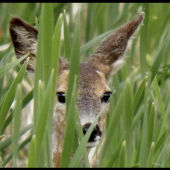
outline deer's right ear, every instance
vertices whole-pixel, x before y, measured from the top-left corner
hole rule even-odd
[[[36,54],[37,42],[38,31],[33,27],[25,22],[19,18],[17,17],[13,17],[10,21],[10,28],[9,26],[10,33],[14,47],[17,58],[19,58],[29,53],[28,57],[30,58],[27,68],[28,71],[30,72],[34,72],[35,64],[35,58]],[[24,63],[26,59],[21,62],[21,66]]]

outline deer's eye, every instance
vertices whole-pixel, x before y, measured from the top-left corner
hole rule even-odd
[[[58,100],[60,103],[65,103],[65,93],[63,92],[57,92]]]
[[[105,92],[102,98],[101,97],[101,102],[105,103],[109,102],[109,99],[112,94],[112,92]]]

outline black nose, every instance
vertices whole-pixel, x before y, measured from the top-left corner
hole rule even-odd
[[[93,130],[89,139],[89,142],[95,141],[93,140],[97,137],[95,136],[101,136],[102,135],[102,131],[101,133],[100,129],[98,125],[96,125]],[[84,135],[85,135],[89,128],[91,124],[92,123],[88,123],[83,126],[83,131]]]

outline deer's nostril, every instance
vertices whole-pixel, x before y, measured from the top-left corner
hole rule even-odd
[[[92,123],[88,123],[83,126],[83,131],[84,135],[85,135],[89,128],[91,124]]]
[[[90,142],[95,141],[93,140],[97,137],[95,136],[101,136],[102,134],[102,132],[100,130],[98,125],[96,125],[96,128],[95,126],[90,136],[89,141]],[[86,134],[91,124],[92,123],[87,123],[89,124],[85,124],[83,127],[83,131],[84,135]]]

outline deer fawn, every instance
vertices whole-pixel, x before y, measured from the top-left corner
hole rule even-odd
[[[98,144],[105,126],[105,122],[109,108],[109,98],[112,94],[111,90],[108,85],[108,81],[109,77],[118,71],[122,66],[124,62],[124,57],[125,52],[128,48],[134,35],[140,27],[144,18],[144,14],[143,12],[133,20],[127,23],[119,28],[113,33],[107,37],[103,40],[100,46],[97,50],[85,63],[81,63],[80,67],[77,97],[77,106],[80,120],[84,134],[85,134],[92,123],[101,110],[102,111],[101,115],[91,135],[87,144],[87,148],[96,147]],[[56,99],[54,107],[53,120],[53,133],[52,137],[53,145],[53,154],[52,158],[54,167],[60,167],[60,159],[61,155],[65,129],[65,94],[67,91],[67,83],[69,72],[69,62],[61,58],[60,58],[58,78],[57,84]],[[35,61],[36,55],[37,39],[38,31],[34,28],[22,20],[14,16],[10,21],[10,33],[16,53],[17,59],[28,53],[30,58],[27,68],[28,72],[34,72]],[[21,63],[23,64],[25,60]]]

